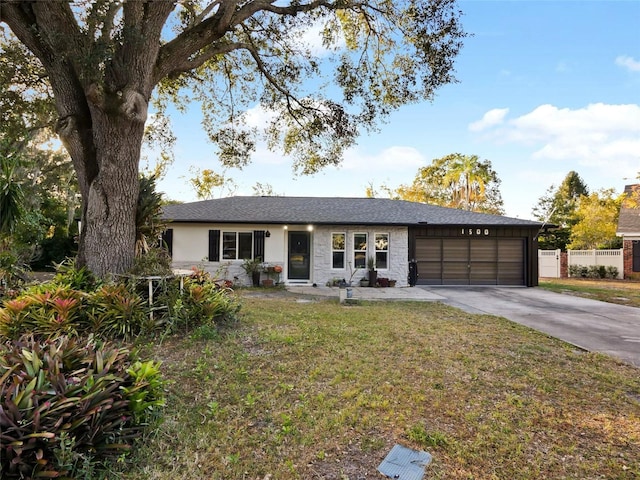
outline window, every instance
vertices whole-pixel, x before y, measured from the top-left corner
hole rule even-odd
[[[353,255],[354,261],[353,268],[365,268],[367,261],[367,233],[355,233],[353,237],[354,238],[353,247]]]
[[[253,258],[253,236],[252,232],[222,232],[222,259],[229,260]]]
[[[332,233],[332,269],[345,269],[345,239],[346,235],[343,233]]]
[[[389,233],[375,233],[375,249],[376,269],[388,269],[389,239]]]

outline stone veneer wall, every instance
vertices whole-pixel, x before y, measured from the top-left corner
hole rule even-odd
[[[408,286],[408,229],[404,227],[343,226],[339,226],[319,226],[315,228],[313,236],[313,274],[312,283],[323,286],[333,278],[343,278],[348,281],[351,276],[348,262],[352,259],[354,233],[367,233],[369,238],[369,244],[373,245],[373,239],[376,233],[389,233],[389,269],[378,271],[378,277],[385,277],[397,281],[396,287]],[[346,233],[345,269],[331,269],[332,260],[331,238],[332,233]],[[357,270],[353,276],[352,281],[354,285],[367,275],[366,268]],[[367,257],[375,255],[374,249],[369,249]]]
[[[408,231],[407,227],[333,226],[316,226],[312,234],[312,267],[310,283],[324,286],[330,279],[339,278],[349,280],[351,274],[348,263],[351,258],[354,233],[367,233],[371,240],[376,233],[389,233],[389,270],[378,270],[378,276],[388,278],[397,281],[396,287],[408,286]],[[205,260],[195,261],[173,260],[172,268],[188,270],[194,267],[203,269],[209,273],[215,278],[231,280],[238,284],[250,286],[251,280],[241,267],[242,261],[209,262]],[[332,261],[331,238],[331,233],[345,233],[347,242],[346,249],[346,268],[338,270],[331,268]],[[352,280],[354,285],[363,277],[367,275],[366,268],[357,270]],[[276,261],[270,263],[285,265],[285,261]],[[368,250],[367,256],[374,255],[375,250]],[[281,281],[286,281],[285,272],[281,276]],[[262,279],[268,278],[263,274]]]
[[[241,262],[237,261],[233,262],[213,262],[203,261],[199,262],[181,261],[174,261],[172,264],[172,269],[187,270],[194,268],[202,269],[210,274],[213,279],[224,279],[233,281],[236,284],[247,286],[251,286],[252,280],[241,267]],[[268,278],[263,273],[262,279]]]

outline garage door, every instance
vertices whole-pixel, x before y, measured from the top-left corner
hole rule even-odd
[[[435,285],[525,285],[525,270],[524,239],[520,238],[416,238],[416,257],[418,264],[418,284]]]

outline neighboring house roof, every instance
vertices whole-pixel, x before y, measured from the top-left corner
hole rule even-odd
[[[541,227],[540,222],[479,213],[407,201],[375,198],[298,197],[263,196],[237,196],[225,198],[180,204],[169,205],[164,208],[163,216],[165,220],[177,222],[214,223],[310,224],[328,224],[395,225],[399,226],[424,225],[460,226],[458,225]]]
[[[619,235],[632,234],[636,235],[640,234],[640,184],[639,184],[625,186],[625,192],[626,197],[621,206],[618,223],[617,232]]]

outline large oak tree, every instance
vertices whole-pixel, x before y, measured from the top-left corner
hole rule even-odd
[[[73,162],[83,202],[82,223],[78,261],[100,276],[126,271],[133,263],[140,150],[150,103],[155,92],[158,110],[185,94],[203,104],[208,135],[217,143],[223,164],[241,166],[249,160],[257,132],[245,127],[243,112],[257,103],[274,114],[266,132],[270,144],[293,156],[295,170],[310,174],[326,165],[339,163],[344,149],[352,145],[361,130],[371,128],[392,110],[404,104],[432,98],[439,86],[452,82],[453,63],[465,35],[454,0],[332,0],[267,1],[263,0],[170,1],[102,0],[68,2],[3,0],[0,4],[0,19],[41,64],[55,100],[58,133]],[[320,32],[323,48],[316,49],[301,40],[311,30]],[[333,76],[322,79],[329,65]]]

